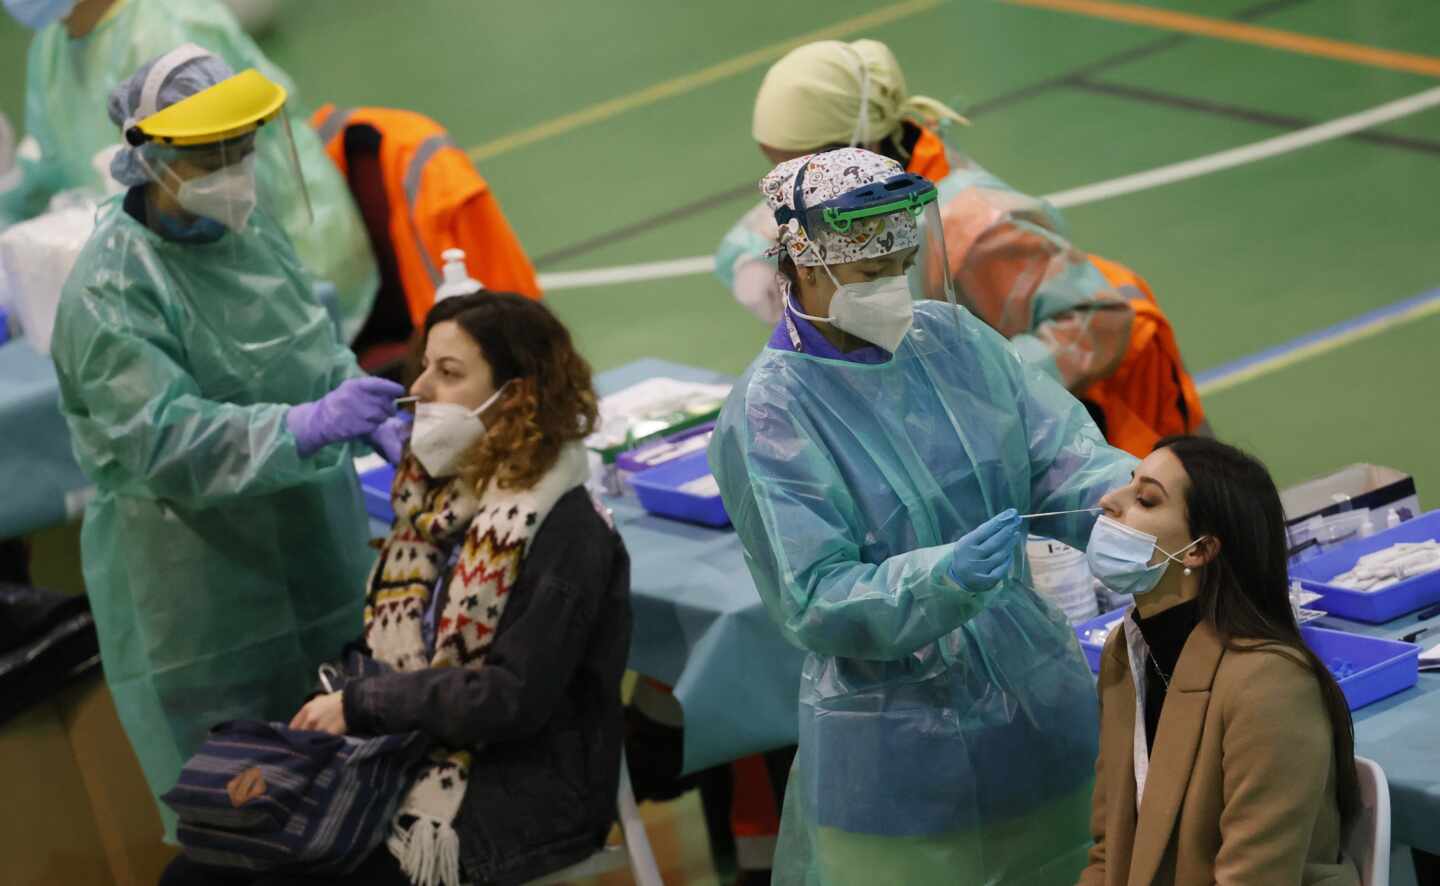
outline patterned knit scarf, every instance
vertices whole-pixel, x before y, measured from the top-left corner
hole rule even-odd
[[[398,466],[391,496],[396,518],[370,577],[364,616],[366,641],[375,658],[403,672],[432,667],[482,668],[529,544],[558,498],[587,480],[587,461],[583,446],[573,444],[563,449],[555,466],[529,490],[504,490],[491,483],[479,497],[460,477],[432,480],[410,455]],[[460,886],[459,842],[453,824],[463,799],[471,762],[468,750],[438,749],[418,775],[394,821],[388,846],[416,886]],[[426,650],[421,624],[443,570],[457,543],[461,548],[436,620],[433,650]]]

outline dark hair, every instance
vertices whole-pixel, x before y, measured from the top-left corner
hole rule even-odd
[[[782,249],[777,260],[777,273],[789,283],[790,290],[798,299],[799,289],[798,269],[787,249]]]
[[[599,413],[589,365],[574,348],[568,329],[541,303],[513,293],[484,291],[470,295],[450,297],[435,304],[427,314],[420,349],[434,325],[453,320],[473,339],[491,368],[495,390],[512,381],[512,392],[502,400],[500,412],[492,428],[467,455],[462,474],[479,489],[493,480],[503,489],[528,489],[555,465],[563,445],[586,438],[593,430]]]
[[[381,132],[376,128],[368,124],[360,123],[353,123],[345,126],[343,138],[343,146],[346,156],[350,157],[358,154],[375,155],[379,153],[382,137]],[[342,112],[333,111],[337,114]]]
[[[1176,456],[1190,478],[1185,503],[1192,537],[1211,536],[1221,543],[1218,555],[1199,570],[1200,591],[1197,603],[1201,617],[1213,627],[1227,649],[1273,651],[1283,647],[1300,654],[1316,678],[1332,727],[1337,793],[1343,834],[1360,809],[1359,785],[1355,769],[1353,725],[1348,705],[1331,672],[1303,641],[1288,595],[1288,546],[1283,509],[1277,489],[1266,467],[1257,459],[1239,449],[1210,438],[1179,436],[1159,440],[1154,450],[1166,449]],[[1257,641],[1261,644],[1238,646],[1235,641]]]

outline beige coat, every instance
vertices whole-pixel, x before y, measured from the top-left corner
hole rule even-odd
[[[1244,884],[1248,886],[1358,886],[1358,875],[1349,860],[1340,861],[1341,834],[1334,778],[1332,731],[1318,685],[1299,655],[1289,650],[1225,650],[1213,629],[1203,622],[1194,629],[1178,660],[1160,719],[1137,819],[1134,757],[1136,695],[1123,628],[1116,627],[1104,649],[1100,674],[1101,736],[1092,811],[1093,849],[1080,881],[1083,886],[1140,886],[1144,884]]]

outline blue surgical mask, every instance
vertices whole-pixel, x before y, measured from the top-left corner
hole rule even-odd
[[[165,239],[174,242],[196,245],[215,242],[227,233],[227,227],[221,222],[205,216],[194,216],[192,221],[186,222],[177,217],[158,212],[154,214],[154,229]]]
[[[25,26],[33,30],[40,30],[69,16],[76,4],[76,0],[4,0],[4,6],[11,16]]]
[[[1128,526],[1106,515],[1102,515],[1097,520],[1086,548],[1086,559],[1093,576],[1113,593],[1127,595],[1145,594],[1156,587],[1172,562],[1179,563],[1181,555],[1204,539],[1197,539],[1173,554],[1158,548],[1156,537]],[[1159,563],[1151,565],[1150,561],[1156,552],[1164,556]]]

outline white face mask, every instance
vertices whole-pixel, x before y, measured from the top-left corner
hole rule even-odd
[[[462,457],[488,430],[480,415],[500,397],[506,386],[502,385],[485,403],[473,410],[451,403],[420,403],[416,405],[416,414],[410,442],[411,451],[431,478],[449,477],[459,472]]]
[[[893,353],[897,350],[913,323],[914,301],[906,275],[891,276],[860,283],[839,283],[823,263],[822,267],[837,287],[829,306],[829,318],[821,318],[801,313],[794,305],[793,294],[788,308],[798,316],[816,322],[824,322]]]
[[[1128,526],[1106,515],[1102,515],[1097,520],[1086,548],[1086,559],[1093,576],[1113,593],[1131,595],[1147,593],[1155,588],[1172,562],[1180,563],[1182,555],[1205,538],[1197,539],[1173,554],[1158,548],[1156,537]],[[1150,560],[1157,551],[1165,558],[1151,566]]]
[[[176,200],[185,209],[191,213],[218,221],[234,231],[243,230],[257,204],[257,191],[255,171],[255,155],[251,154],[240,161],[203,176],[181,182],[176,194]]]

